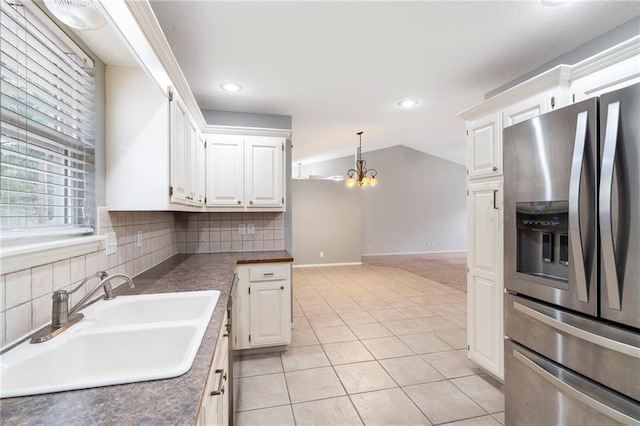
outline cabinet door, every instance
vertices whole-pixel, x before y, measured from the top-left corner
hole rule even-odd
[[[187,186],[186,185],[188,195],[187,198],[189,204],[196,204],[196,172],[199,150],[198,144],[199,144],[197,127],[193,121],[189,119],[187,125],[187,155],[185,167],[186,170]]]
[[[549,111],[552,109],[551,104],[552,93],[545,93],[538,96],[530,98],[524,101],[505,109],[502,114],[502,122],[504,128],[527,120],[536,117]]]
[[[502,200],[502,181],[496,181],[469,185],[467,202],[468,228],[468,353],[470,358],[500,378],[503,378],[503,270],[503,223]]]
[[[216,426],[228,424],[229,402],[229,388],[228,384],[231,379],[229,375],[228,339],[226,333],[226,322],[225,320],[219,333],[212,364],[210,368],[198,418],[198,425]],[[224,422],[225,417],[228,420]]]
[[[284,138],[268,137],[246,137],[245,142],[246,173],[245,182],[245,198],[250,208],[269,207],[284,207],[283,185],[284,181]]]
[[[291,339],[290,310],[290,292],[288,280],[278,280],[263,282],[251,283],[250,288],[251,325],[250,340],[251,347],[255,347],[284,344],[289,344]]]
[[[170,104],[170,124],[171,146],[171,202],[184,204],[188,202],[189,192],[189,181],[187,165],[190,160],[191,156],[188,135],[188,129],[190,121],[187,108],[174,90],[173,95],[173,99]]]
[[[502,136],[501,113],[496,113],[478,120],[467,123],[467,162],[469,178],[476,178],[492,176],[497,176],[502,174]]]
[[[194,202],[198,205],[204,205],[205,199],[205,187],[206,149],[205,151],[206,144],[206,140],[203,135],[198,132],[196,139],[196,149],[194,173],[194,185],[195,191]]]
[[[503,337],[502,311],[503,307],[501,286],[495,281],[475,275],[470,275],[468,281],[468,356],[478,364],[499,378],[503,379]]]
[[[206,157],[206,192],[207,206],[218,207],[244,207],[244,154],[242,138],[237,136],[211,135],[207,138]]]

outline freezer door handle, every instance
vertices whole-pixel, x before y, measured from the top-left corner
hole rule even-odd
[[[578,300],[582,302],[588,302],[588,295],[583,246],[580,223],[580,194],[582,170],[584,159],[587,134],[588,115],[588,111],[582,111],[577,115],[576,132],[570,177],[569,198],[569,232],[571,252],[573,256],[573,267],[575,274],[575,280]]]
[[[596,399],[590,394],[588,387],[584,386],[580,386],[580,382],[572,380],[571,375],[560,372],[562,379],[555,374],[552,369],[546,369],[543,365],[550,364],[534,354],[526,355],[514,348],[512,352],[513,357],[518,361],[566,395],[577,400],[604,415],[622,424],[636,425],[640,425],[638,420],[622,412],[616,410],[604,403]]]
[[[640,348],[601,336],[601,335],[590,332],[584,329],[558,320],[548,315],[533,308],[514,301],[513,308],[518,311],[538,321],[563,333],[619,353],[635,358],[640,361]]]
[[[602,262],[609,307],[615,310],[621,310],[621,303],[613,237],[612,210],[612,199],[614,168],[616,157],[616,150],[618,138],[618,131],[620,108],[620,101],[608,104],[608,112],[605,133],[601,173],[601,181],[599,191],[599,207],[601,248]]]

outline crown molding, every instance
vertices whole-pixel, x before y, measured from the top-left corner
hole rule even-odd
[[[291,134],[291,129],[285,129],[264,128],[250,127],[205,125],[202,129],[203,134],[218,134],[231,135],[254,136],[259,136],[282,137],[289,138]]]
[[[500,110],[506,106],[538,94],[546,90],[561,86],[568,86],[571,75],[571,67],[563,64],[555,67],[543,73],[517,85],[486,100],[481,103],[474,106],[457,114],[457,116],[465,120],[472,120],[486,114]]]
[[[603,51],[572,66],[571,75],[572,80],[580,78],[616,64],[625,60],[636,56],[640,56],[640,35],[639,35],[617,45]]]

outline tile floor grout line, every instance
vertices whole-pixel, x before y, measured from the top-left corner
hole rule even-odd
[[[496,421],[500,422],[497,416],[504,415],[504,411],[491,413],[451,380],[474,376],[482,377],[482,373],[476,373],[477,369],[473,369],[460,376],[446,377],[438,368],[422,357],[438,353],[455,352],[465,357],[464,349],[450,345],[435,333],[464,332],[467,328],[443,317],[454,315],[462,316],[467,312],[443,312],[443,310],[459,310],[466,301],[463,297],[465,293],[455,290],[441,294],[430,294],[429,289],[446,289],[447,287],[429,279],[413,279],[409,281],[397,279],[397,271],[387,272],[390,268],[360,267],[343,268],[314,268],[306,274],[301,274],[300,287],[306,291],[302,298],[319,296],[323,303],[306,305],[308,311],[320,311],[326,309],[309,307],[323,305],[328,307],[327,312],[320,312],[316,315],[330,314],[338,318],[342,325],[333,327],[346,327],[354,336],[355,340],[340,341],[323,343],[318,336],[319,329],[332,327],[322,327],[312,326],[307,313],[298,299],[294,297],[296,311],[294,315],[303,317],[317,342],[311,345],[304,345],[295,347],[319,346],[347,396],[360,421],[364,421],[351,396],[399,388],[410,401],[431,423],[431,420],[383,365],[381,361],[417,356],[438,374],[443,376],[442,380],[415,384],[415,386],[428,383],[449,382],[462,395],[487,414],[466,418],[471,419],[488,415]],[[375,361],[390,378],[395,387],[357,392],[349,394],[335,367],[362,363]],[[342,295],[349,299],[347,303],[357,305],[359,310],[374,320],[366,324],[379,324],[392,335],[363,339],[354,332],[353,326],[359,324],[348,324],[332,304],[338,304]],[[334,364],[329,357],[325,345],[348,342],[358,342],[374,360],[362,361],[341,364]],[[389,304],[385,307],[375,306],[366,309],[367,302],[377,300],[383,303],[387,300],[403,298],[409,300],[419,297],[425,298],[424,303],[437,300],[439,296],[455,297],[444,303],[434,303],[428,306],[418,302],[416,306],[434,314],[426,317],[406,317],[400,308]],[[363,342],[367,340],[381,339],[386,337],[400,341],[413,354],[378,359]],[[452,348],[448,350],[420,353],[405,342],[401,337],[426,334]],[[406,334],[398,334],[384,324],[383,322],[409,320],[425,330]],[[415,320],[421,318],[436,318],[452,325],[454,328],[442,330],[428,330]],[[405,318],[381,321],[378,317],[385,317],[380,313],[374,317],[370,311],[378,311],[383,309],[400,312]],[[335,398],[336,396],[295,403],[291,401],[282,354],[279,357],[285,380],[290,409],[296,423],[292,405]],[[448,308],[436,308],[440,313],[430,311],[429,306],[455,305]],[[441,424],[467,419],[458,419],[437,423]],[[391,287],[399,282],[403,281],[400,287]],[[407,273],[401,275],[411,277],[416,274]],[[332,292],[328,297],[323,291]],[[408,297],[401,293],[414,295]],[[455,342],[455,337],[451,337],[451,341]],[[311,370],[305,368],[296,371]],[[382,293],[386,295],[376,297]],[[495,387],[493,383],[487,383]]]

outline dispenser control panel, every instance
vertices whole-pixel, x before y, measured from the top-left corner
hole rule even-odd
[[[516,203],[516,211],[518,228],[533,229],[555,232],[558,231],[564,231],[568,229],[568,201],[555,201],[541,202],[522,202]]]

